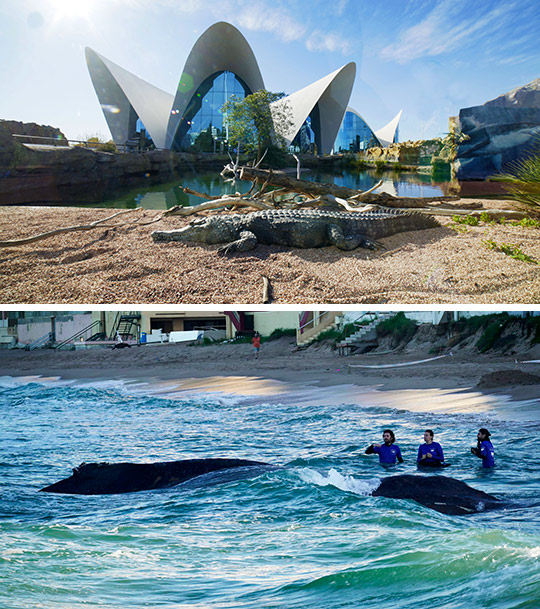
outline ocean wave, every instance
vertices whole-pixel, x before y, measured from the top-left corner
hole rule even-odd
[[[360,480],[348,475],[343,475],[333,468],[330,469],[327,475],[322,474],[315,470],[308,468],[303,468],[299,473],[301,479],[308,483],[320,486],[333,486],[341,490],[364,496],[368,496],[380,485],[381,481],[378,477],[367,480]]]

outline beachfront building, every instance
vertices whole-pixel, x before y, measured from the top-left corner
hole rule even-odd
[[[91,79],[114,142],[118,145],[139,148],[148,146],[179,151],[194,149],[201,152],[220,152],[228,145],[227,118],[220,110],[231,96],[242,98],[265,87],[262,75],[251,47],[239,30],[227,23],[219,22],[207,29],[195,43],[185,63],[175,96],[145,81],[89,48],[86,49],[86,60]],[[275,121],[275,130],[293,150],[330,154],[336,147],[336,138],[345,117],[356,74],[356,64],[351,62],[313,83],[271,104],[272,116],[277,117],[285,106],[291,121]],[[355,110],[349,109],[346,133],[341,139],[351,141],[364,141],[368,131],[381,146],[395,139],[397,124],[390,140],[388,128],[379,138]]]

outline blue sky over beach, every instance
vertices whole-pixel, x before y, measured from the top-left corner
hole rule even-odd
[[[2,31],[0,38],[2,94],[0,98],[0,118],[48,124],[61,128],[69,138],[78,139],[97,134],[106,139],[110,137],[86,68],[84,52],[86,45],[140,77],[173,94],[188,54],[200,34],[216,21],[228,21],[240,29],[255,52],[267,89],[292,93],[349,62],[357,63],[357,75],[350,103],[375,130],[387,123],[400,109],[404,110],[400,130],[400,140],[443,135],[448,131],[448,117],[458,114],[460,108],[478,105],[540,76],[540,6],[538,0],[339,0],[332,2],[317,0],[89,0],[0,0]]]

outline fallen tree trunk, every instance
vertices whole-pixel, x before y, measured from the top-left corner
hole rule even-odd
[[[446,196],[425,198],[394,197],[386,193],[374,194],[328,183],[313,182],[292,178],[282,173],[271,172],[266,170],[243,166],[240,171],[240,179],[250,181],[259,181],[264,182],[268,181],[272,185],[281,187],[290,192],[295,192],[313,196],[319,196],[327,194],[331,194],[342,199],[349,199],[353,198],[358,201],[377,204],[389,207],[422,207],[424,203],[432,201],[443,201],[456,200],[460,197],[450,197]]]

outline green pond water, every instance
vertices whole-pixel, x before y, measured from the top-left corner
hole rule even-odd
[[[312,394],[248,397],[213,394],[168,395],[138,384],[45,382],[5,377],[0,380],[0,605],[1,609],[254,608],[318,609],[375,607],[379,609],[456,608],[533,609],[540,606],[540,479],[536,445],[540,429],[538,422],[514,422],[485,414],[428,414],[377,406],[366,390],[344,403],[331,399],[331,388],[314,389]],[[162,461],[201,457],[234,457],[265,461],[282,467],[250,479],[188,482],[173,488],[120,495],[94,496],[56,495],[37,492],[44,486],[65,477],[82,461]],[[370,496],[383,477],[400,473],[417,473],[414,460],[425,426],[433,428],[452,465],[445,473],[510,502],[507,509],[466,516],[446,516],[411,501]],[[386,470],[363,451],[388,425],[394,429],[406,462]],[[498,462],[494,471],[484,472],[469,451],[480,425],[490,428]]]
[[[246,193],[250,188],[252,183],[238,180],[234,184],[221,177],[217,171],[186,174],[174,182],[146,187],[141,186],[124,194],[98,203],[84,204],[93,207],[134,208],[139,207],[147,209],[168,209],[176,205],[194,205],[205,201],[205,199],[184,193],[182,187],[188,187],[199,192],[206,193],[212,196],[237,192]],[[444,194],[443,189],[447,182],[443,181],[438,182],[433,180],[430,174],[377,174],[372,171],[347,171],[337,173],[330,173],[315,171],[306,171],[302,173],[302,179],[311,181],[326,182],[361,190],[369,189],[382,179],[384,184],[375,192],[386,192],[395,196],[417,197],[440,196]]]

